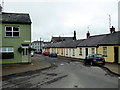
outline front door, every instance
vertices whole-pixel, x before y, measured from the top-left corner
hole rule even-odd
[[[86,48],[86,57],[88,54],[88,48]]]
[[[118,51],[118,47],[114,47],[114,59],[115,63],[118,63],[118,54],[119,56]]]
[[[22,62],[28,62],[28,55],[29,51],[28,53],[28,47],[27,46],[23,46],[25,47],[21,47],[23,48],[22,55]]]

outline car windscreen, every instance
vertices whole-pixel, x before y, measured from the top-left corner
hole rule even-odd
[[[94,55],[94,57],[99,57],[97,58],[102,57],[103,57],[103,55],[97,54],[98,55]]]

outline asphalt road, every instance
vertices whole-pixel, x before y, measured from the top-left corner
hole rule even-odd
[[[72,61],[71,60],[73,59],[60,57],[54,58],[50,57],[41,55],[36,55],[36,57],[38,57],[51,63],[54,65],[53,67],[45,70],[41,70],[34,72],[25,73],[18,75],[14,76],[10,76],[6,78],[3,78],[3,88],[118,88],[118,77],[107,72],[101,68],[97,66],[84,66],[82,62]]]

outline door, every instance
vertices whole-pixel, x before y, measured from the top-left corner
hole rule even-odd
[[[28,52],[29,54],[28,50],[28,46],[23,46],[25,47],[21,47],[23,48],[22,55],[22,62],[28,62]]]
[[[88,54],[88,48],[86,48],[86,57]]]
[[[114,47],[114,62],[117,63],[118,63],[118,54],[119,56],[118,51],[118,47]]]

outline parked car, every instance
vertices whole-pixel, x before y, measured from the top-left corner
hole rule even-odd
[[[42,55],[49,56],[50,52],[46,51],[42,53],[44,54]]]
[[[42,51],[35,51],[35,54],[42,54]]]
[[[57,57],[57,54],[54,52],[53,52],[49,54],[49,57]]]
[[[101,65],[105,65],[105,57],[104,59],[103,55],[99,54],[91,54],[87,56],[86,57],[84,60],[84,64],[96,65],[101,64]]]

